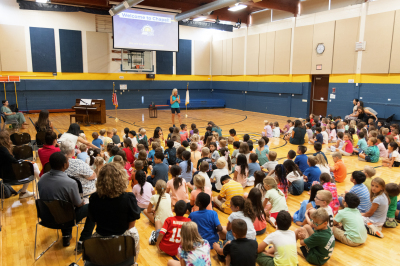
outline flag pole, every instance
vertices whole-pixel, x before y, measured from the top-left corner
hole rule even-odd
[[[188,117],[187,114],[187,103],[185,103],[186,107],[186,112],[185,117],[187,118]],[[188,92],[189,81],[187,84],[187,90]]]
[[[118,118],[117,117],[117,105],[115,105],[115,109],[116,113],[115,115],[116,127],[117,127]],[[113,82],[113,96],[115,92],[116,95],[115,88],[115,82]]]

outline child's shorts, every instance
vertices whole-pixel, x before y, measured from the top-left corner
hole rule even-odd
[[[367,162],[371,162],[371,160],[370,156],[365,156],[365,161]]]
[[[274,260],[274,258],[265,254],[266,253],[261,252],[260,254],[259,252],[256,262],[259,264],[257,265],[269,266],[273,266],[275,265]]]
[[[301,246],[300,249],[305,259],[306,258],[307,260],[308,253],[307,249],[305,248],[307,247]]]
[[[279,213],[280,212],[273,212],[275,213],[270,213],[270,217],[273,217],[276,221],[277,216]]]
[[[400,162],[394,161],[393,166],[394,167],[400,167]]]

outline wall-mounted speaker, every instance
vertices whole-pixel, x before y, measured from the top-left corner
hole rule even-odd
[[[155,78],[155,74],[146,74],[146,78],[153,79]]]

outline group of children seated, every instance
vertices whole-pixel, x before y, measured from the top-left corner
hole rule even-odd
[[[126,171],[139,206],[155,227],[149,239],[149,244],[157,246],[158,250],[174,257],[167,265],[211,265],[210,249],[215,249],[220,261],[225,261],[227,265],[253,265],[257,262],[260,266],[281,265],[298,265],[296,240],[300,241],[302,255],[311,264],[322,265],[331,258],[336,240],[353,247],[365,243],[368,234],[383,238],[382,227],[395,228],[400,214],[397,208],[397,197],[400,193],[400,185],[393,183],[386,184],[382,178],[374,177],[375,169],[368,165],[361,171],[353,171],[350,180],[355,186],[341,195],[337,194],[336,182],[343,182],[347,176],[347,169],[341,157],[357,154],[362,161],[375,163],[382,157],[383,166],[398,167],[400,162],[397,143],[398,139],[398,126],[392,124],[390,133],[383,127],[367,124],[342,121],[338,118],[333,121],[325,118],[319,123],[319,118],[314,116],[308,121],[303,121],[307,129],[308,141],[313,145],[315,152],[307,156],[307,146],[299,145],[297,151],[289,150],[286,160],[279,164],[276,152],[268,148],[269,139],[290,133],[294,124],[289,120],[282,133],[278,123],[266,123],[255,150],[253,142],[246,133],[241,141],[233,128],[229,132],[229,137],[223,137],[220,128],[210,121],[202,137],[193,123],[189,132],[186,124],[169,128],[169,135],[164,139],[163,130],[157,126],[152,137],[147,139],[145,128],[139,129],[139,135],[125,127],[122,143],[116,129],[92,133],[93,143],[98,149],[88,149],[82,144],[78,157],[91,165],[96,172],[107,162],[120,162]],[[305,190],[309,192],[309,199],[302,202],[298,211],[291,215],[286,202],[288,195],[301,195]],[[257,243],[256,236],[266,234],[267,222],[277,229],[268,235],[261,243]],[[227,224],[223,227],[213,207],[229,215]],[[330,166],[323,150],[324,145],[331,154],[333,162]],[[301,227],[294,231],[288,230],[293,222]],[[252,187],[248,194],[243,191],[245,187]],[[212,191],[219,194],[213,197]]]

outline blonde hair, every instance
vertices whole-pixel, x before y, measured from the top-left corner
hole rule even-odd
[[[350,123],[349,128],[355,128],[356,126],[356,121],[355,120],[351,120]]]
[[[375,168],[372,167],[367,165],[367,166],[364,167],[364,173],[368,176],[366,177],[372,178],[376,173],[376,172]]]
[[[102,197],[115,198],[121,195],[126,191],[127,185],[127,181],[126,174],[123,168],[119,167],[116,163],[110,163],[102,167],[97,178],[96,186],[97,190],[97,193],[101,199]]]
[[[164,195],[166,190],[167,185],[165,181],[161,179],[160,179],[156,182],[155,189],[156,191],[159,196],[155,209],[155,212],[157,212],[161,199]]]
[[[327,166],[328,164],[326,160],[325,159],[322,154],[318,153],[320,154],[317,154],[316,158],[317,160],[317,164],[319,164],[323,166]]]
[[[384,180],[383,179],[379,177],[374,177],[376,178],[372,179],[371,183],[372,185],[372,182],[376,183],[384,189],[379,192],[380,193],[374,194],[371,190],[370,197],[371,203],[377,197],[382,194],[385,194],[390,204],[390,201],[389,196],[385,189],[386,185]]]
[[[279,195],[284,196],[284,195],[280,189],[278,189],[276,180],[275,179],[275,178],[268,176],[263,179],[263,183],[265,186],[269,186],[273,189],[276,189],[278,191]]]
[[[226,147],[226,140],[224,139],[220,140],[219,143],[221,148]]]
[[[317,195],[321,195],[321,200],[326,202],[328,206],[332,200],[332,193],[328,190],[319,190],[318,192],[317,190]]]
[[[205,179],[204,176],[198,174],[194,176],[193,180],[194,184],[196,187],[197,188],[201,189],[202,192],[204,192],[205,183]]]
[[[112,130],[108,128],[106,132],[107,134],[107,135],[111,133],[112,135]]]
[[[142,128],[141,128],[139,132],[141,134],[145,134],[146,133],[146,129]]]
[[[337,125],[338,130],[339,129],[343,129],[343,122],[339,122]]]
[[[209,155],[210,151],[209,148],[205,147],[202,148],[202,153],[201,151],[202,155],[207,156],[205,155]]]
[[[340,152],[334,152],[333,154],[332,152],[332,157],[335,157],[339,159],[342,159],[342,156]]]
[[[79,146],[79,150],[82,152],[86,152],[87,148],[88,147],[84,144],[82,144]]]
[[[175,94],[175,92],[179,91],[175,88],[172,90],[172,92],[171,96],[174,96]]]
[[[327,211],[323,208],[318,208],[315,212],[311,213],[311,216],[312,220],[317,221],[324,223],[329,221],[329,215]],[[319,190],[322,191],[324,190]]]
[[[98,176],[101,169],[104,165],[104,159],[101,157],[99,156],[94,158],[94,162],[93,163],[95,166],[94,172],[96,173],[96,176]]]
[[[116,135],[117,133],[117,129],[113,128],[112,131],[113,135]]]
[[[203,244],[204,242],[198,231],[197,223],[190,221],[188,222],[183,223],[181,230],[181,249],[185,251],[191,251],[195,250],[194,244],[199,243]]]
[[[382,130],[382,134],[385,136],[389,133],[389,129],[387,128],[383,128]]]
[[[235,139],[231,136],[229,136],[228,139],[228,144],[233,144],[234,140]]]
[[[225,162],[224,158],[221,157],[217,160],[216,165],[218,169],[220,169],[224,168],[226,166],[226,162]]]
[[[191,137],[191,141],[196,143],[199,142],[199,135],[197,134],[193,134]]]
[[[269,121],[268,120],[264,120],[264,124],[267,125],[269,124]]]

